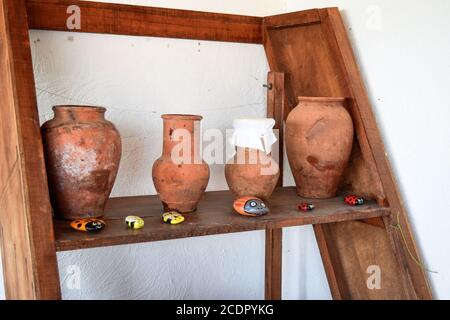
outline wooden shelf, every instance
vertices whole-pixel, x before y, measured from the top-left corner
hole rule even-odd
[[[268,203],[271,210],[269,215],[257,218],[239,216],[232,210],[233,197],[229,191],[207,192],[200,204],[197,212],[185,215],[186,220],[183,224],[174,226],[165,224],[161,221],[162,207],[157,196],[149,196],[114,198],[109,201],[106,211],[106,219],[107,227],[99,233],[83,233],[71,229],[68,221],[55,221],[56,250],[60,251],[154,241],[219,234],[287,227],[367,219],[389,215],[389,208],[383,208],[371,201],[360,207],[350,207],[343,203],[341,198],[313,201],[317,208],[311,213],[306,214],[297,210],[297,205],[304,200],[296,195],[294,188],[278,188]],[[125,227],[124,218],[128,215],[137,215],[143,217],[145,221],[145,227],[140,230],[132,230]]]

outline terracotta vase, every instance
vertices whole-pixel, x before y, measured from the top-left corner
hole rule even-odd
[[[256,197],[266,201],[269,199],[277,184],[280,174],[279,167],[277,163],[272,159],[271,155],[256,149],[244,148],[237,148],[237,152],[234,157],[229,160],[225,167],[225,174],[228,185],[233,194],[238,198],[248,196]]]
[[[287,119],[285,136],[286,142],[287,155],[296,184],[298,196],[309,198],[329,198],[335,196],[341,178],[350,157],[353,141],[354,132],[352,120],[345,107],[345,98],[324,98],[300,97],[298,106],[291,111]]]
[[[43,124],[42,131],[49,186],[52,204],[56,217],[73,220],[83,218],[100,217],[104,215],[104,209],[112,189],[117,174],[121,156],[121,140],[119,132],[112,123],[106,120],[104,116],[106,109],[101,107],[79,106],[54,106],[54,119]]]
[[[162,116],[164,122],[163,135],[163,147],[162,156],[154,162],[152,173],[153,179],[156,190],[163,205],[165,212],[170,211],[176,211],[182,213],[189,213],[195,211],[199,202],[203,195],[208,184],[210,175],[209,166],[201,159],[200,150],[200,126],[201,116],[191,115],[169,115]]]

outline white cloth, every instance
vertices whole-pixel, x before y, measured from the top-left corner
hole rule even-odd
[[[234,129],[233,135],[230,139],[230,143],[235,147],[251,148],[260,150],[269,154],[272,146],[277,140],[273,130],[275,123],[275,119],[235,119],[233,123]]]

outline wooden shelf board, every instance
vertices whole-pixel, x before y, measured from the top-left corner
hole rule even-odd
[[[174,9],[98,2],[92,2],[72,0],[26,0],[29,28],[31,29],[82,32],[123,35],[146,36],[175,38],[262,44],[262,17],[257,17]],[[69,30],[67,26],[67,19],[71,16],[67,12],[68,6],[77,5],[81,12],[81,30]]]
[[[311,201],[316,205],[316,209],[311,213],[306,214],[297,210],[297,205],[305,200],[296,195],[295,188],[287,187],[276,189],[268,204],[272,212],[267,216],[256,218],[239,216],[232,210],[233,197],[229,191],[207,192],[195,213],[185,215],[186,221],[182,224],[174,226],[165,224],[161,221],[162,206],[156,196],[148,196],[112,198],[107,205],[105,220],[107,224],[106,228],[98,233],[89,233],[79,232],[71,229],[68,221],[56,220],[54,224],[57,250],[62,251],[117,245],[192,237],[278,228],[366,219],[390,215],[390,209],[378,206],[374,201],[368,201],[365,205],[358,207],[350,207],[343,203],[342,198]],[[129,215],[138,215],[145,219],[145,227],[140,230],[132,230],[127,228],[124,222],[124,218]]]

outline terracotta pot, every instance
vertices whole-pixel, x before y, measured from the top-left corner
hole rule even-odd
[[[300,97],[298,106],[290,112],[286,124],[286,130],[285,134],[287,154],[297,187],[298,195],[308,198],[330,198],[336,195],[338,185],[351,154],[354,133],[352,120],[344,105],[345,98],[324,98]]]
[[[120,134],[112,123],[106,120],[104,116],[106,109],[100,107],[78,106],[54,106],[54,119],[45,123],[42,127],[42,132],[51,200],[56,217],[73,220],[77,219],[103,216],[105,206],[111,192],[118,170],[121,154],[121,143]]]
[[[176,211],[182,213],[187,213],[195,211],[198,203],[203,195],[208,184],[210,172],[209,167],[201,158],[200,153],[200,126],[201,116],[191,115],[163,115],[164,124],[163,135],[163,149],[162,156],[154,162],[152,173],[153,181],[156,189],[163,204],[164,211]]]
[[[277,184],[280,174],[279,167],[277,163],[272,159],[271,155],[256,149],[244,148],[237,148],[237,152],[235,156],[229,160],[225,167],[225,174],[228,185],[233,194],[238,198],[246,196],[256,197],[266,201],[269,199]]]

